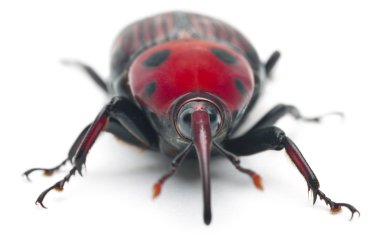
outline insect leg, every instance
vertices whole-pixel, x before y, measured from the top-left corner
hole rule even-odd
[[[30,181],[29,175],[33,172],[38,171],[43,171],[44,176],[51,176],[61,168],[68,162],[73,162],[71,161],[75,154],[84,136],[88,130],[91,124],[84,128],[73,144],[69,151],[67,158],[60,163],[56,166],[51,168],[33,168],[26,171],[22,174],[28,179],[26,180]],[[138,147],[145,148],[146,146],[139,141],[127,130],[116,120],[111,117],[105,131],[111,133],[120,139],[130,144],[134,145]]]
[[[342,203],[336,203],[326,196],[323,192],[319,190],[319,183],[317,178],[314,173],[297,147],[292,140],[288,138],[282,130],[273,126],[255,130],[251,130],[241,136],[226,142],[225,149],[237,155],[249,155],[261,152],[267,150],[280,150],[285,149],[287,154],[305,179],[307,183],[309,190],[312,190],[313,196],[313,202],[314,204],[318,196],[329,206],[332,212],[336,212],[340,211],[341,207],[347,207],[352,213],[351,220],[355,212],[356,213],[360,214],[358,210],[350,204]]]
[[[254,184],[258,189],[263,190],[263,187],[261,177],[255,172],[249,169],[243,168],[240,164],[240,160],[237,155],[234,154],[226,150],[221,146],[218,143],[214,142],[214,145],[219,152],[227,157],[235,167],[237,170],[251,177]]]
[[[158,137],[157,133],[153,128],[150,123],[145,113],[140,110],[134,103],[127,99],[123,97],[114,97],[113,101],[117,102],[109,113],[110,115],[110,123],[107,128],[107,131],[111,132],[118,137],[127,141],[128,142],[132,142],[131,138],[133,138],[136,146],[147,148],[154,150],[158,150]]]
[[[161,192],[161,189],[166,180],[173,176],[177,170],[177,169],[181,163],[185,158],[192,148],[193,147],[193,143],[190,143],[187,147],[174,158],[171,163],[171,170],[167,173],[165,174],[154,184],[153,189],[153,195],[152,193],[153,198],[157,198]]]
[[[109,122],[105,130],[105,131],[110,133],[114,135],[117,138],[127,143],[128,144],[136,146],[142,149],[144,149],[148,148],[153,149],[151,144],[148,146],[144,143],[139,140],[132,134],[122,125],[121,125],[117,119],[111,118],[110,118]]]
[[[77,61],[67,60],[63,60],[62,63],[66,65],[73,66],[77,67],[81,69],[89,75],[101,89],[107,93],[108,93],[107,85],[105,82],[93,68],[81,62]]]
[[[274,107],[266,114],[255,124],[251,130],[255,130],[261,128],[272,126],[280,119],[288,114],[289,114],[295,118],[295,119],[304,121],[309,122],[320,122],[323,118],[324,117],[330,115],[337,115],[343,117],[343,113],[339,112],[333,112],[327,113],[323,115],[315,117],[310,117],[310,118],[302,116],[298,109],[295,106],[291,105],[279,104]]]
[[[265,72],[269,77],[270,75],[272,71],[272,70],[276,64],[279,59],[281,55],[279,51],[276,51],[272,53],[272,54],[264,65],[265,71]]]
[[[78,146],[72,159],[74,165],[67,175],[61,180],[56,183],[52,186],[41,193],[36,202],[38,204],[45,208],[43,201],[48,192],[54,189],[62,191],[65,183],[69,181],[72,176],[77,172],[81,175],[83,165],[85,164],[87,155],[101,132],[108,129],[107,128],[111,119],[115,119],[139,141],[147,147],[155,147],[157,136],[153,137],[153,132],[149,132],[149,130],[154,130],[144,124],[149,124],[143,113],[136,110],[140,110],[133,103],[126,99],[121,97],[114,97],[102,110],[98,115],[94,122],[93,122],[84,135]],[[143,124],[144,128],[140,128]]]
[[[75,154],[84,136],[90,127],[92,125],[87,125],[82,131],[73,144],[69,151],[67,158],[64,160],[58,165],[54,167],[50,168],[33,168],[26,171],[22,174],[30,181],[29,176],[32,172],[37,171],[43,171],[43,174],[46,176],[50,176],[52,175],[56,172],[68,162],[72,162],[71,163],[73,162],[71,161]]]

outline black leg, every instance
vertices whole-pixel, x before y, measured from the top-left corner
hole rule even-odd
[[[36,171],[43,171],[43,175],[47,176],[51,176],[60,169],[68,162],[73,162],[71,161],[75,154],[84,136],[88,130],[91,124],[85,127],[77,138],[72,146],[69,151],[67,158],[60,163],[56,166],[51,168],[34,168],[27,170],[23,174],[29,182],[30,180],[30,174]],[[132,145],[142,148],[146,148],[147,146],[137,139],[125,128],[119,123],[116,119],[110,118],[106,128],[104,130],[114,135],[118,138]]]
[[[332,212],[338,212],[343,207],[347,208],[352,212],[351,220],[355,212],[359,214],[357,209],[350,204],[342,203],[336,203],[326,196],[323,192],[319,190],[319,183],[317,178],[314,173],[297,147],[285,134],[282,130],[274,126],[270,127],[247,131],[244,135],[229,141],[225,145],[226,150],[238,155],[249,155],[264,151],[265,150],[280,150],[284,149],[307,182],[309,190],[311,189],[313,193],[313,201],[315,204],[318,195],[322,201],[323,199],[327,205],[329,205]]]
[[[148,146],[147,144],[140,141],[132,134],[122,125],[120,124],[118,120],[111,118],[110,118],[109,122],[105,131],[110,133],[112,134],[119,139],[131,145],[136,146],[139,148],[144,149],[148,148],[152,149],[156,149],[155,148],[152,144]]]
[[[28,179],[26,180],[30,181],[29,175],[33,172],[36,171],[43,171],[43,174],[46,176],[50,176],[54,174],[56,172],[68,162],[73,162],[71,161],[75,154],[75,153],[79,146],[84,136],[90,127],[92,125],[87,125],[82,131],[73,144],[69,151],[67,158],[64,160],[58,165],[54,167],[50,168],[33,168],[26,171],[22,174]]]
[[[142,145],[144,145],[148,148],[156,148],[158,144],[158,137],[143,113],[135,105],[125,98],[120,97],[116,97],[111,100],[111,102],[104,107],[95,120],[85,132],[82,136],[78,137],[79,144],[74,143],[74,147],[69,151],[74,155],[70,158],[74,165],[68,174],[61,180],[40,194],[36,202],[37,203],[44,207],[43,200],[47,193],[54,189],[59,191],[63,190],[65,183],[69,181],[72,176],[77,172],[81,174],[83,165],[85,164],[87,155],[96,140],[101,132],[107,130],[107,129],[111,122],[117,122],[121,125]]]
[[[215,142],[213,144],[220,153],[228,158],[238,171],[239,171],[251,177],[253,183],[258,189],[263,190],[263,187],[261,177],[255,172],[249,169],[243,168],[240,164],[240,160],[237,155],[234,154],[226,150],[221,146]]]
[[[143,112],[132,102],[130,100],[123,97],[115,97],[110,101],[113,105],[109,111],[110,119],[109,123],[106,130],[114,134],[118,137],[136,145],[144,148],[148,148],[154,150],[158,150],[158,137],[157,133],[153,128],[144,112]],[[126,130],[122,131],[123,127]]]
[[[174,175],[182,161],[183,161],[192,148],[193,147],[193,143],[190,143],[187,147],[174,158],[171,163],[171,170],[167,173],[165,174],[154,184],[152,193],[153,199],[157,198],[160,195],[162,187],[166,180],[170,178],[170,177]]]
[[[280,57],[281,56],[279,51],[276,51],[272,53],[272,54],[267,61],[264,66],[266,74],[267,74],[269,77],[273,68],[276,64]]]
[[[103,91],[108,92],[107,86],[105,82],[94,69],[87,65],[83,63],[78,61],[65,60],[61,62],[66,65],[74,66],[78,67],[88,74]]]
[[[330,115],[338,115],[342,117],[343,117],[343,113],[339,112],[331,112],[320,116],[314,117],[310,117],[310,118],[302,116],[299,111],[295,106],[282,104],[279,104],[274,107],[262,118],[254,125],[251,130],[255,130],[261,128],[272,126],[280,119],[286,115],[289,114],[295,118],[295,119],[310,122],[319,122],[321,121],[323,117]]]

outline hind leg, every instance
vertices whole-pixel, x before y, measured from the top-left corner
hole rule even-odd
[[[296,107],[292,105],[279,104],[274,107],[266,114],[253,126],[251,130],[255,130],[261,128],[272,126],[279,120],[285,116],[290,115],[296,119],[296,120],[300,120],[308,122],[314,122],[318,123],[319,122],[325,117],[331,115],[337,115],[341,117],[343,117],[343,113],[339,112],[332,112],[324,114],[319,116],[313,117],[304,117]]]
[[[269,58],[264,65],[265,72],[267,76],[270,76],[272,71],[274,67],[277,63],[281,55],[279,51],[276,51],[272,53],[272,54]]]
[[[83,63],[78,61],[65,60],[61,62],[66,65],[73,66],[77,67],[81,69],[88,74],[101,89],[107,93],[108,92],[107,85],[105,82],[94,69],[86,64]]]

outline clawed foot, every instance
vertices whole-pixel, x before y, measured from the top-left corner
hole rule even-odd
[[[73,167],[67,175],[61,180],[56,183],[52,186],[41,193],[37,199],[35,203],[36,205],[40,205],[44,208],[46,209],[46,207],[43,203],[43,201],[46,195],[53,189],[60,192],[63,191],[64,187],[64,184],[70,180],[71,176],[76,175],[74,174],[78,171],[79,172],[76,167]]]
[[[69,158],[67,158],[60,164],[55,167],[51,168],[33,168],[26,171],[22,174],[28,181],[31,181],[29,177],[30,174],[35,171],[43,171],[43,175],[46,176],[50,176],[54,174],[56,172],[68,162],[71,162]]]
[[[160,195],[162,187],[166,180],[173,176],[176,170],[176,169],[174,166],[168,173],[164,175],[153,185],[152,192],[152,198],[155,199]]]
[[[261,178],[258,174],[251,170],[243,167],[240,164],[240,159],[234,154],[226,150],[218,144],[214,142],[215,143],[213,143],[217,150],[229,159],[233,165],[234,165],[237,170],[251,177],[253,183],[257,189],[262,190],[263,190],[263,186]]]
[[[344,113],[342,112],[331,112],[315,117],[307,117],[299,116],[298,119],[301,120],[308,122],[312,122],[319,123],[325,118],[329,116],[337,116],[341,118],[342,119],[344,119]]]
[[[261,177],[255,172],[251,170],[237,166],[236,168],[241,172],[246,174],[251,177],[253,183],[256,188],[262,191],[263,190],[264,190]]]
[[[352,220],[355,213],[357,213],[359,216],[360,218],[360,213],[355,207],[350,204],[344,203],[337,203],[333,201],[329,198],[321,191],[318,189],[312,189],[313,197],[313,204],[315,204],[318,195],[320,198],[320,200],[322,200],[330,207],[330,211],[333,213],[339,213],[343,207],[348,208],[346,209],[350,210],[351,214],[350,220]]]

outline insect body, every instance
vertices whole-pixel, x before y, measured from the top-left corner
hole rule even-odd
[[[348,208],[353,215],[357,210],[352,205],[344,203],[335,203],[319,190],[319,183],[315,175],[296,146],[281,129],[274,126],[275,122],[285,115],[290,113],[294,118],[309,121],[318,121],[320,117],[304,118],[294,106],[280,104],[276,106],[243,135],[235,138],[231,136],[244,121],[248,112],[252,109],[261,92],[263,84],[269,76],[280,55],[275,51],[266,63],[261,62],[255,50],[245,37],[232,27],[218,20],[197,14],[181,12],[170,12],[141,20],[125,28],[115,41],[112,52],[111,75],[106,83],[90,66],[77,62],[68,62],[84,69],[110,97],[110,101],[101,111],[94,121],[84,128],[69,151],[68,158],[56,167],[48,169],[44,168],[34,168],[25,172],[26,177],[35,170],[43,170],[45,174],[52,174],[68,161],[74,165],[66,177],[41,193],[36,202],[44,207],[43,201],[47,193],[53,189],[63,190],[64,185],[76,172],[81,173],[87,154],[102,131],[106,131],[131,144],[161,152],[173,158],[171,170],[159,179],[153,187],[153,196],[158,197],[164,182],[173,175],[183,159],[191,152],[198,158],[203,186],[204,222],[208,225],[211,221],[211,194],[209,168],[211,156],[218,153],[230,160],[236,169],[252,178],[254,184],[257,188],[262,189],[261,177],[254,171],[241,167],[238,156],[250,155],[267,150],[285,150],[306,181],[309,189],[313,192],[314,204],[318,196],[327,203],[332,211],[338,211],[343,207]]]

